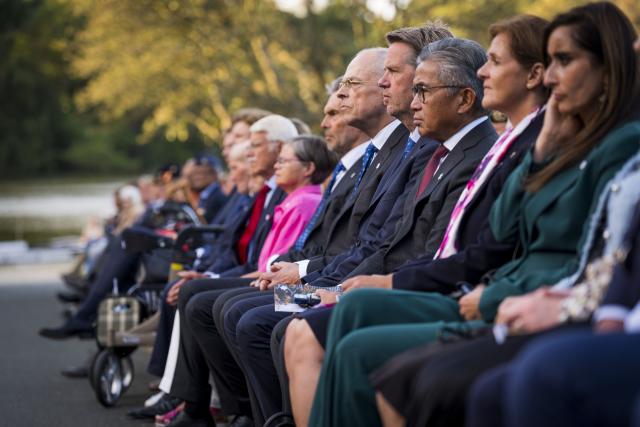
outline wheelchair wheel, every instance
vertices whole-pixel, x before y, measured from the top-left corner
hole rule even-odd
[[[125,390],[124,386],[122,365],[119,357],[109,350],[103,350],[96,356],[90,374],[92,377],[92,382],[97,399],[104,407],[111,407],[115,405]]]

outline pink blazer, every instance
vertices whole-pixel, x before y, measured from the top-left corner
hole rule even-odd
[[[288,251],[308,224],[321,200],[322,194],[320,185],[309,185],[300,188],[289,194],[274,210],[272,227],[265,241],[260,253],[258,265],[260,271],[265,273],[268,260],[272,256],[276,254],[282,254]]]

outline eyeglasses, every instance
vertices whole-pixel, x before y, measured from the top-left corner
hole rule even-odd
[[[450,88],[456,88],[460,89],[466,86],[454,85],[440,85],[436,86],[418,85],[414,85],[412,88],[412,92],[414,97],[418,95],[421,103],[425,104],[427,94],[430,95],[437,89]]]
[[[362,81],[351,78],[348,78],[343,80],[339,83],[339,87],[342,88],[350,89],[356,86],[374,84],[378,85],[377,84],[377,82],[372,82]]]
[[[281,158],[283,157],[278,157],[276,161],[276,165],[281,166],[292,162],[307,163],[295,158],[291,159]]]

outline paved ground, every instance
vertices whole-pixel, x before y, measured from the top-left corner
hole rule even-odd
[[[61,306],[54,297],[56,291],[63,289],[57,273],[66,266],[0,268],[0,330],[0,426],[149,426],[153,424],[128,420],[125,414],[127,410],[141,404],[149,394],[145,386],[152,378],[145,372],[145,365],[148,354],[140,350],[134,353],[136,376],[134,383],[115,408],[107,409],[98,404],[87,379],[74,380],[63,377],[59,373],[65,366],[82,362],[96,346],[94,342],[74,339],[60,342],[43,339],[37,335],[37,330],[45,325],[56,326],[61,323]]]

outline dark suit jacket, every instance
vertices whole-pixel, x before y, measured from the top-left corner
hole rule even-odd
[[[216,183],[202,191],[200,197],[199,208],[202,209],[202,215],[209,224],[217,214],[225,205],[229,197],[223,193],[221,186],[217,183]]]
[[[413,190],[407,197],[403,210],[402,219],[397,225],[393,233],[376,252],[357,266],[347,277],[363,274],[376,274],[387,273],[409,260],[417,258],[425,254],[433,255],[439,246],[449,221],[452,210],[466,184],[479,162],[497,139],[497,135],[489,120],[486,120],[467,133],[451,152],[447,156],[422,194],[416,198],[419,185],[414,185]],[[422,174],[417,182],[422,181]]]
[[[402,217],[404,204],[413,187],[438,144],[437,142],[423,137],[414,147],[409,157],[403,161],[401,152],[398,157],[399,161],[395,165],[397,170],[391,171],[386,176],[392,177],[387,183],[381,183],[380,195],[377,203],[370,206],[371,213],[365,216],[356,241],[349,250],[335,256],[327,266],[321,270],[310,273],[304,277],[304,282],[313,282],[317,286],[332,286],[336,284],[361,262],[376,251],[380,246],[393,232],[397,223]]]
[[[214,272],[225,271],[238,265],[235,246],[245,227],[251,209],[254,202],[254,198],[248,195],[235,192],[230,198],[225,206],[219,213],[214,220],[214,224],[219,224],[225,227],[224,231],[216,236],[212,242],[211,252],[201,264],[207,271]]]
[[[306,259],[312,254],[318,254],[322,253],[322,249],[333,222],[342,209],[351,193],[361,167],[361,158],[355,162],[338,183],[336,187],[331,193],[326,203],[322,214],[311,231],[302,249],[298,250],[291,248],[287,253],[280,255],[277,261],[294,262],[300,260]]]
[[[309,261],[308,271],[319,270],[325,266],[330,258],[324,258],[334,256],[348,249],[356,239],[361,221],[371,206],[376,203],[374,196],[380,183],[399,153],[403,152],[408,135],[408,130],[401,123],[391,134],[368,168],[360,184],[357,194],[347,198],[340,211],[329,228],[325,241],[319,253],[307,254]]]
[[[516,248],[509,242],[497,242],[491,231],[488,220],[493,203],[500,193],[508,177],[536,140],[542,125],[544,114],[539,114],[512,144],[500,163],[486,180],[466,209],[461,221],[457,237],[458,252],[452,256],[434,261],[431,253],[400,266],[393,274],[393,287],[399,289],[433,292],[450,293],[456,290],[455,285],[462,280],[474,285],[480,282],[483,276],[513,258]]]
[[[221,277],[238,277],[251,272],[257,271],[258,267],[258,260],[260,252],[272,225],[274,209],[279,204],[285,199],[287,194],[277,186],[268,203],[263,210],[259,223],[249,245],[249,250],[248,259],[246,263],[227,270],[220,274]]]

